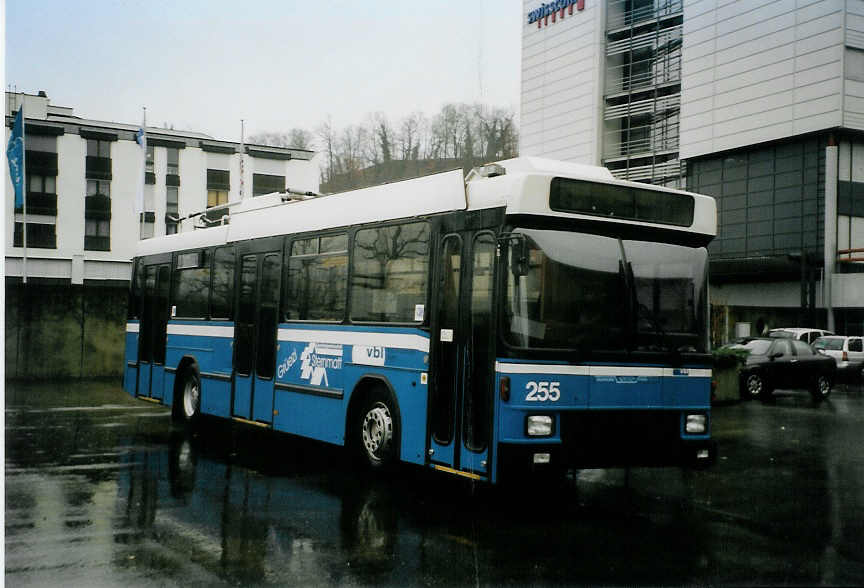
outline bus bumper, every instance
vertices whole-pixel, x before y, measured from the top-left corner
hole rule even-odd
[[[569,469],[618,468],[623,467],[679,467],[700,468],[712,466],[717,458],[717,443],[710,439],[679,439],[675,442],[658,444],[635,443],[631,445],[615,443],[599,443],[591,447],[582,448],[565,446],[559,443],[541,444],[500,444],[498,456],[499,470],[498,480],[503,482],[529,476],[561,475]]]

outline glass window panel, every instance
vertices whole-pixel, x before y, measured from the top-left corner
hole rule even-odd
[[[233,248],[223,247],[215,250],[213,269],[213,280],[211,304],[211,314],[213,318],[225,318],[230,319],[232,316],[235,254]]]
[[[176,270],[174,280],[172,298],[172,305],[176,306],[176,317],[203,318],[208,317],[208,308],[210,283],[209,253],[205,250],[200,253],[202,257],[200,267]]]
[[[318,239],[316,238],[311,238],[307,239],[300,239],[296,240],[292,243],[291,254],[293,256],[297,256],[317,254],[318,250],[317,251]]]
[[[412,223],[358,231],[355,239],[352,284],[352,319],[364,321],[387,322],[414,322],[415,312],[418,305],[425,305],[428,275],[430,229],[427,222]]]
[[[38,151],[43,152],[56,153],[56,136],[36,135],[32,135],[28,134],[26,138],[26,149],[29,151]]]
[[[46,176],[44,179],[44,184],[43,189],[45,193],[53,194],[56,193],[56,178],[52,176]]]
[[[278,319],[279,291],[281,272],[280,256],[277,254],[265,255],[262,266],[260,297],[258,320],[258,337],[256,371],[260,378],[269,379],[273,377],[275,364],[276,342],[276,335]]]
[[[348,238],[347,234],[341,234],[341,235],[321,237],[320,244],[320,253],[337,252],[342,252],[347,251],[348,245]]]
[[[491,395],[494,385],[491,369],[495,356],[491,335],[492,329],[492,297],[494,264],[496,244],[491,234],[480,234],[474,240],[471,286],[471,305],[469,341],[470,360],[468,368],[469,372],[469,382],[464,400],[463,436],[467,448],[474,451],[482,451],[486,446],[488,439],[491,402]]]
[[[283,307],[286,319],[291,320],[343,321],[346,301],[348,258],[347,254],[328,255],[291,257],[288,264],[288,275]]]

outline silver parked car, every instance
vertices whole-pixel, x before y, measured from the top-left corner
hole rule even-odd
[[[821,353],[834,357],[838,372],[847,375],[858,376],[864,383],[864,337],[856,336],[844,336],[833,335],[819,337],[813,344],[814,349]]]
[[[769,330],[769,336],[773,338],[789,338],[799,340],[811,345],[817,338],[828,335],[833,335],[834,333],[823,329],[792,327],[778,328]]]

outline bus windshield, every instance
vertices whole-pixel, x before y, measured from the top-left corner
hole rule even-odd
[[[509,266],[504,336],[510,345],[527,348],[578,350],[582,353],[635,351],[706,352],[706,329],[705,306],[707,249],[647,241],[622,240],[612,237],[552,230],[516,229],[526,237],[524,241],[512,240],[509,250]]]

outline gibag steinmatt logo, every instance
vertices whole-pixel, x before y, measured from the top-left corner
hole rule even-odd
[[[532,11],[528,15],[528,25],[537,22],[537,28],[541,28],[544,24],[548,26],[551,16],[551,22],[554,23],[559,14],[562,20],[565,16],[565,9],[569,15],[573,15],[574,5],[578,11],[584,10],[585,4],[585,0],[556,0],[556,1],[544,4]]]

